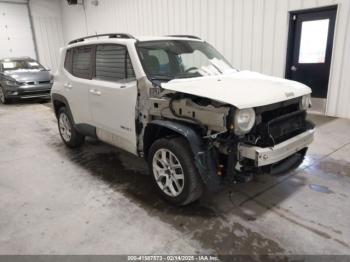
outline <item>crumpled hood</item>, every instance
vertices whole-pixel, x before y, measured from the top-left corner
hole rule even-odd
[[[47,71],[33,70],[18,70],[14,71],[10,71],[5,73],[5,75],[14,79],[18,82],[27,82],[46,81],[50,81],[52,77],[51,78],[51,74]]]
[[[221,102],[230,104],[240,109],[263,106],[299,97],[311,93],[311,89],[305,85],[298,82],[275,77],[268,76],[258,73],[247,71],[242,71],[227,75],[215,76],[208,76],[183,79],[176,79],[160,85],[165,89],[212,99]]]

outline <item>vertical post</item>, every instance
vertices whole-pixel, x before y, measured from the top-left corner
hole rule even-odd
[[[33,38],[34,48],[36,57],[36,61],[37,59],[39,62],[39,57],[37,44],[35,32],[33,20],[32,15],[30,4],[30,0],[27,0],[27,6],[29,18],[30,22],[31,30]]]

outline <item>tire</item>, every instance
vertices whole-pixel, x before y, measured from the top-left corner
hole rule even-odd
[[[192,151],[189,146],[187,140],[181,137],[175,138],[163,138],[155,141],[151,147],[148,156],[148,162],[155,186],[165,200],[173,204],[180,206],[186,205],[198,199],[202,195],[203,189],[203,184],[197,169],[194,164],[194,159]],[[184,179],[175,179],[182,177]]]
[[[61,138],[66,145],[70,148],[75,148],[81,146],[84,141],[84,136],[77,131],[74,127],[73,121],[72,120],[65,107],[61,107],[58,112],[58,127]]]
[[[4,104],[8,104],[9,103],[9,99],[6,97],[4,89],[3,90],[2,86],[0,86],[0,103]]]

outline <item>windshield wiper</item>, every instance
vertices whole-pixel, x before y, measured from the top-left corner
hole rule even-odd
[[[179,79],[184,78],[188,78],[201,77],[202,75],[200,73],[196,72],[192,73],[180,73],[175,76],[174,77],[174,78]]]
[[[154,80],[165,81],[169,81],[175,78],[173,76],[163,75],[152,75],[148,77],[151,79],[149,80]]]

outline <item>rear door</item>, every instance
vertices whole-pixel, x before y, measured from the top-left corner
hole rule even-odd
[[[62,79],[63,89],[63,95],[67,98],[74,120],[76,124],[91,124],[91,115],[89,107],[88,96],[88,91],[91,86],[92,71],[93,61],[93,54],[94,46],[84,46],[72,48],[68,50],[66,54],[65,63],[64,78]]]
[[[95,61],[95,69],[93,73],[93,78],[94,86],[89,87],[89,96],[90,106],[93,124],[97,127],[97,134],[99,138],[109,143],[113,144],[130,152],[136,153],[136,132],[135,125],[137,93],[137,84],[134,72],[126,46],[115,44],[101,44],[96,46]]]

